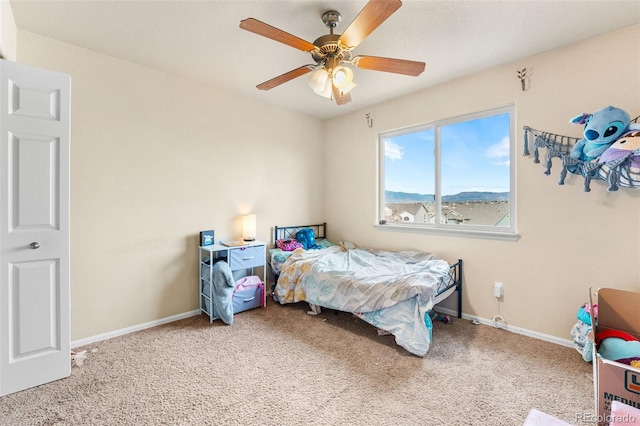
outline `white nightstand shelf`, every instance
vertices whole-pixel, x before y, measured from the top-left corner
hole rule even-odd
[[[237,312],[255,307],[266,306],[266,292],[264,288],[266,284],[266,242],[254,241],[241,246],[235,246],[231,247],[220,244],[199,247],[199,278],[198,282],[200,311],[209,316],[211,322],[217,318],[213,313],[213,264],[219,260],[226,260],[236,280],[248,275],[255,275],[255,269],[260,267],[262,274],[263,290],[260,295],[261,300],[257,303],[252,301],[253,297],[246,300],[247,309],[240,308]]]

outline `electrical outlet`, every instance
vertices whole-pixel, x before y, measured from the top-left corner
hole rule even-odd
[[[497,298],[499,298],[503,296],[503,283],[501,282],[496,282],[498,281],[494,282],[494,296]]]

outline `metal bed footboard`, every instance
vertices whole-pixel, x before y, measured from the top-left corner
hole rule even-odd
[[[452,278],[453,282],[438,294],[441,294],[454,287],[458,294],[457,305],[457,317],[462,319],[462,297],[463,287],[462,283],[463,271],[463,260],[459,259],[458,261],[450,266],[449,276]]]

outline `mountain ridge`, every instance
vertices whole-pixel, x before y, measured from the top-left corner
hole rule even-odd
[[[442,202],[469,202],[473,201],[480,202],[503,201],[509,201],[510,196],[510,192],[467,191],[456,194],[442,196]],[[436,196],[432,194],[409,193],[396,191],[385,191],[385,203],[409,203],[430,202],[434,202]]]

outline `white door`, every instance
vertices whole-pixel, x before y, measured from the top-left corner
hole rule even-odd
[[[69,376],[71,372],[70,351],[69,233],[69,139],[70,117],[70,77],[64,74],[36,68],[0,59],[0,370],[0,396]]]

